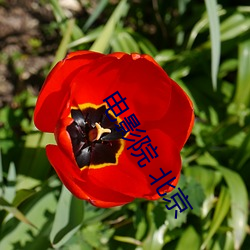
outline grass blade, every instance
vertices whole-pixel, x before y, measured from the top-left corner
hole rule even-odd
[[[126,14],[128,9],[128,5],[126,0],[122,0],[118,5],[113,13],[109,19],[102,32],[100,35],[91,47],[90,50],[98,52],[104,53],[107,47],[110,42],[110,40],[115,29],[117,23],[120,19],[120,18]]]
[[[238,71],[237,88],[236,86],[235,102],[239,107],[243,105],[243,109],[250,105],[250,77],[250,40],[247,40],[239,45],[239,58]]]
[[[101,0],[101,1],[98,5],[96,9],[94,11],[90,16],[86,22],[83,28],[84,32],[85,31],[92,25],[102,12],[105,8],[108,3],[108,0]]]
[[[209,231],[201,247],[201,249],[205,249],[210,240],[216,232],[227,214],[230,207],[230,198],[228,190],[224,187],[222,187],[221,190],[220,195],[218,200],[213,218],[213,219],[210,226]]]
[[[177,245],[176,250],[188,250],[186,249],[199,250],[200,248],[200,242],[201,240],[199,235],[196,231],[193,226],[189,226],[183,233]]]
[[[12,203],[16,193],[16,187],[15,189],[16,179],[16,171],[15,166],[13,162],[11,162],[9,168],[7,178],[7,186],[5,188],[4,198],[9,202]]]
[[[240,249],[240,247],[243,242],[246,235],[246,231],[248,216],[248,195],[246,187],[242,179],[239,174],[233,171],[223,167],[218,166],[214,166],[214,168],[218,169],[222,174],[225,179],[227,184],[229,188],[230,196],[231,209],[232,219],[232,223],[234,242],[234,247],[236,250]]]
[[[52,244],[55,248],[59,248],[60,247],[70,239],[73,235],[80,227],[83,220],[83,213],[84,209],[83,205],[83,201],[78,199],[75,197],[63,186],[61,194],[59,200],[55,217],[53,224],[52,230],[50,236],[50,240]]]
[[[2,158],[2,154],[0,149],[0,197],[3,196],[4,192],[3,179],[3,173]]]
[[[55,65],[56,63],[64,58],[67,52],[67,48],[70,41],[71,35],[74,27],[74,23],[75,23],[74,19],[70,19],[68,22],[67,28],[65,33],[64,34],[64,35],[57,51],[53,62],[51,66],[51,70]]]
[[[35,228],[36,228],[25,216],[22,212],[20,212],[17,208],[13,206],[5,200],[4,199],[0,197],[0,209],[3,209],[9,213],[10,213],[14,216],[19,220],[26,224],[31,226]]]
[[[212,57],[211,65],[211,69],[213,89],[216,90],[217,88],[217,76],[219,68],[220,56],[221,47],[220,40],[220,28],[219,17],[217,9],[217,4],[216,0],[205,0],[205,2],[208,14],[209,22],[209,26],[212,46],[211,47],[211,59]]]

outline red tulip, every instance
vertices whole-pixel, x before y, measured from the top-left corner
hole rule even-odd
[[[172,171],[170,178],[177,177],[170,183],[176,185],[180,175],[181,167],[180,152],[190,134],[193,125],[194,115],[191,101],[183,91],[162,69],[149,55],[115,53],[108,55],[87,51],[79,51],[71,53],[54,67],[47,78],[39,95],[36,106],[34,116],[35,125],[42,131],[55,134],[57,145],[46,145],[46,152],[49,160],[61,180],[72,193],[79,198],[86,200],[99,207],[109,207],[121,205],[131,202],[136,198],[145,198],[150,200],[159,199],[155,186],[150,184],[152,180],[149,174],[158,178],[162,175],[160,168],[165,172]],[[147,135],[151,140],[152,147],[157,149],[158,157],[150,158],[150,162],[145,160],[141,162],[141,168],[138,163],[141,158],[131,155],[133,142],[126,139],[137,139],[127,132],[125,139],[121,139],[122,133],[116,131],[115,127],[119,127],[119,123],[132,114],[136,116],[140,124],[137,128],[146,132],[133,132],[142,138]],[[117,90],[124,99],[129,109],[116,117],[108,108],[107,103],[103,101]],[[171,191],[172,187],[168,185],[159,190],[161,194]],[[167,180],[160,180],[158,186],[163,184]]]

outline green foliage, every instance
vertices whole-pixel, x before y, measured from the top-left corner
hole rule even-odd
[[[217,11],[217,1],[215,0],[205,0],[207,10],[208,14],[210,32],[211,36],[211,45],[212,43],[211,50],[211,55],[212,61],[211,68],[213,87],[215,91],[217,88],[217,76],[219,67],[220,55],[220,34],[219,21],[219,17]]]
[[[212,250],[249,249],[249,218],[248,209],[250,185],[248,181],[250,177],[250,44],[249,40],[250,20],[250,7],[242,2],[242,6],[226,1],[208,1],[189,0],[167,1],[120,1],[116,4],[112,4],[105,0],[99,2],[87,17],[69,19],[58,0],[49,0],[49,4],[55,16],[55,24],[61,35],[61,42],[55,54],[53,65],[65,56],[68,50],[90,49],[105,53],[118,51],[143,53],[150,54],[189,95],[194,103],[196,118],[194,129],[190,138],[182,152],[183,164],[183,174],[178,185],[188,197],[193,209],[186,210],[175,219],[174,210],[168,211],[163,200],[151,202],[139,200],[125,206],[108,209],[99,209],[75,198],[61,185],[51,168],[45,155],[44,146],[54,141],[53,136],[40,134],[34,127],[32,120],[35,98],[28,90],[15,96],[15,106],[1,108],[0,143],[3,158],[0,164],[0,249],[44,249],[82,250],[134,249],[138,250],[185,249],[205,249]],[[35,40],[31,40],[33,48],[43,46]]]
[[[58,205],[50,236],[50,240],[54,247],[57,248],[61,246],[67,242],[72,236],[76,232],[77,232],[81,225],[81,223],[83,219],[83,201],[80,200],[72,196],[70,192],[64,187],[63,186],[58,204]]]

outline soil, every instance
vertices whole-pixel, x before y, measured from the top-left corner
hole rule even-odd
[[[34,94],[38,94],[45,77],[45,71],[49,68],[61,39],[59,31],[56,26],[56,22],[50,5],[46,4],[46,1],[24,0],[1,0],[0,3],[0,64],[0,108],[6,105],[10,105],[15,95],[26,89],[34,92]],[[77,2],[72,0],[68,1],[60,0],[60,2],[67,10],[71,15],[81,11],[79,6],[73,4]]]

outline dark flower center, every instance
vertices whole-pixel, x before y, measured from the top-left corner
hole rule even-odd
[[[121,139],[124,135],[121,130],[117,131],[115,127],[118,123],[117,122],[111,122],[105,113],[106,109],[105,104],[97,108],[89,107],[82,110],[78,109],[71,109],[71,115],[74,120],[66,129],[70,136],[74,154],[77,164],[79,168],[87,167],[95,165],[96,166],[109,163],[113,164],[117,163],[117,160],[120,150],[122,150],[122,139]]]

